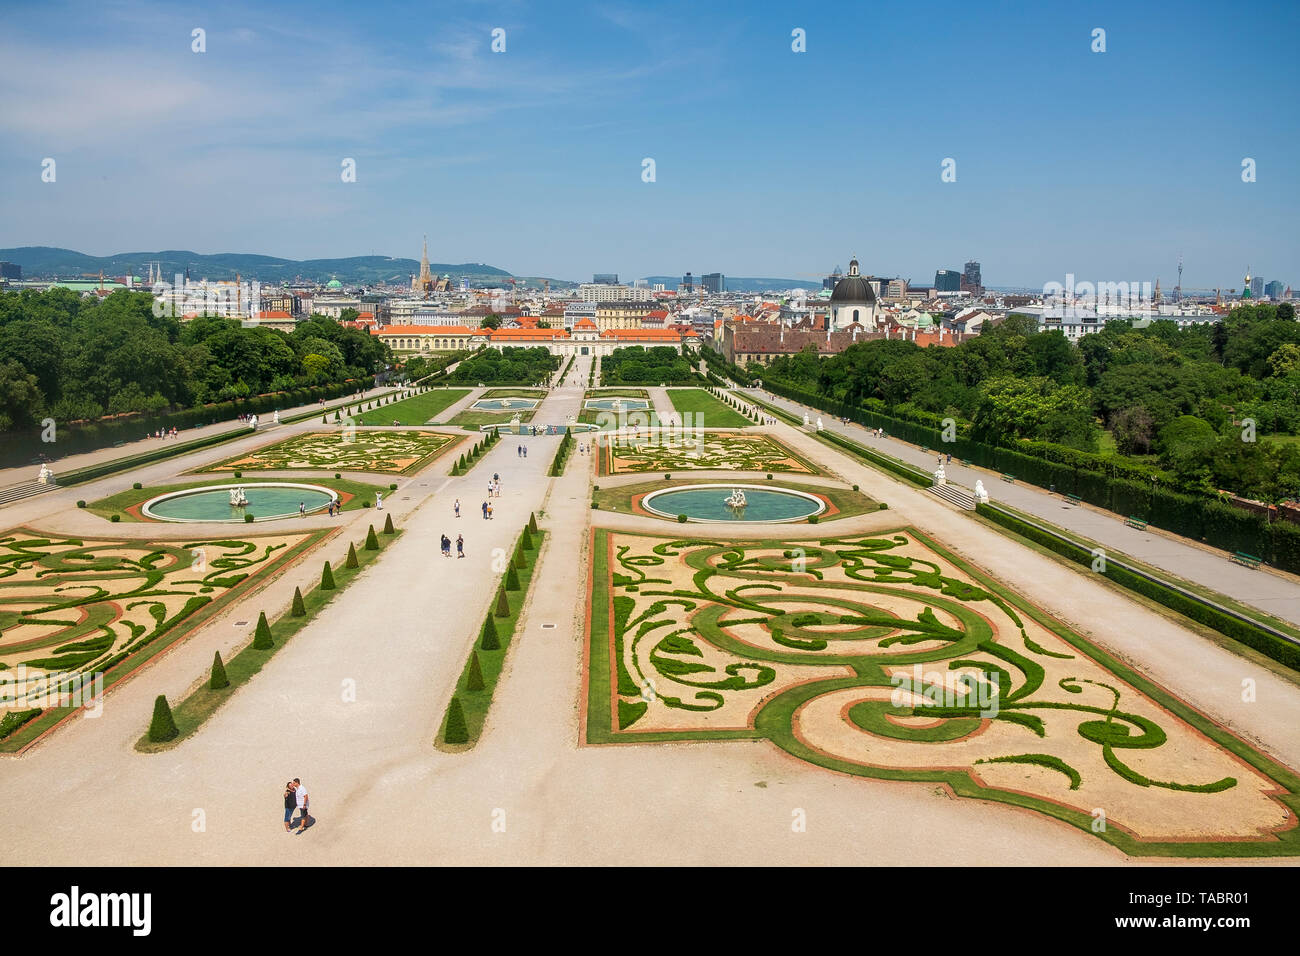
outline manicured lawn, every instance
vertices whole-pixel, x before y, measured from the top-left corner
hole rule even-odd
[[[536,409],[524,410],[509,410],[497,412],[467,409],[454,417],[449,424],[455,425],[475,427],[486,424],[508,423],[517,415],[521,422],[530,422],[536,413]]]
[[[684,388],[669,388],[667,392],[676,411],[682,414],[692,413],[692,425],[707,428],[738,427],[752,426],[754,423],[702,389]]]
[[[619,388],[613,387],[609,388],[601,388],[588,390],[585,395],[585,399],[612,398],[616,397],[648,399],[649,395],[647,389],[623,387]]]
[[[395,403],[370,410],[355,418],[355,423],[363,426],[382,425],[418,425],[430,422],[441,412],[469,394],[470,390],[464,388],[434,389]]]
[[[544,398],[548,393],[545,389],[529,388],[495,388],[486,390],[480,399],[508,398],[512,397],[533,398]]]
[[[121,514],[120,522],[136,522],[147,520],[135,517],[127,509],[145,502],[156,496],[185,489],[212,486],[213,481],[157,486],[147,486],[141,489],[129,489],[87,504],[86,510],[105,518],[110,518],[112,514]],[[314,479],[310,482],[333,490],[344,500],[344,510],[356,510],[362,507],[362,501],[373,501],[376,491],[386,494],[390,491],[387,485],[364,484],[343,479]],[[230,479],[230,483],[237,483],[245,479]]]

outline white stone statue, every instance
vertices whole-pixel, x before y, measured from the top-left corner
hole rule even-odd
[[[823,422],[820,416],[816,419],[816,430],[820,433],[823,429]]]
[[[276,409],[273,414],[273,423],[277,425],[280,423],[279,414],[278,409]]]
[[[256,430],[258,425],[258,415],[251,415],[249,421],[250,426],[252,430]]]
[[[977,480],[975,487],[974,493],[976,501],[985,503],[989,503],[989,495],[982,482],[982,480]]]
[[[54,474],[49,468],[47,464],[42,464],[37,480],[41,483],[48,484],[54,484]]]
[[[946,473],[943,465],[941,462],[933,474],[934,484],[937,485],[942,485],[946,484]]]
[[[247,505],[247,499],[243,486],[231,489],[229,494],[230,504],[233,507],[242,507]]]
[[[745,494],[743,490],[739,488],[734,488],[731,495],[725,499],[725,504],[734,509],[741,509],[746,507],[747,502]]]
[[[810,420],[809,416],[806,411],[803,416],[803,424],[806,429],[810,424]]]
[[[376,494],[376,510],[382,510],[383,506],[383,502],[382,493],[377,491]]]

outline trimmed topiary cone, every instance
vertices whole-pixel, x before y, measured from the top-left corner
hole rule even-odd
[[[260,612],[253,643],[253,647],[259,649],[271,649],[274,645],[268,621],[264,612]]]
[[[324,564],[320,586],[320,590],[332,590],[336,588],[330,564],[327,560]]]
[[[530,512],[530,516],[528,524],[528,530],[533,533],[538,533],[538,528],[536,522],[535,515]]]
[[[510,566],[507,571],[505,579],[505,590],[512,591],[519,591],[520,585],[517,572],[514,566]]]
[[[498,617],[508,617],[510,613],[510,608],[505,588],[499,585],[496,603],[495,615]]]
[[[517,545],[516,547],[512,564],[516,568],[522,569],[527,567],[527,560],[524,552],[521,546]]]
[[[444,736],[444,744],[464,744],[468,742],[468,732],[463,712],[458,698],[453,696],[448,706]]]
[[[470,665],[466,681],[466,688],[470,691],[482,691],[485,686],[477,653],[476,651],[471,651]]]
[[[219,651],[213,653],[214,654],[209,683],[209,688],[213,690],[218,690],[229,686],[230,682],[226,673]]]
[[[365,545],[365,550],[371,551],[375,551],[379,550],[379,544],[374,527],[371,525],[369,526]]]
[[[349,551],[345,563],[345,568],[354,569],[359,566],[354,544],[349,544]]]
[[[291,609],[291,616],[298,617],[305,616],[306,611],[300,589],[296,586]]]
[[[173,716],[165,695],[158,695],[155,701],[153,714],[148,733],[149,740],[155,742],[163,742],[171,740],[177,737],[179,733],[174,721]]]
[[[395,533],[395,530],[392,519],[391,514],[386,516],[384,528],[382,534],[391,535]]]
[[[521,546],[526,550],[532,550],[534,546],[531,537],[526,527],[521,534]]]
[[[490,614],[485,620],[482,630],[481,641],[481,647],[485,650],[500,650],[500,645],[499,636],[493,618]]]

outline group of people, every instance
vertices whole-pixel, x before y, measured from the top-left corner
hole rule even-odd
[[[523,458],[527,458],[527,448],[523,445],[519,445],[517,448],[517,457]]]
[[[451,540],[445,533],[441,535],[441,548],[443,556],[447,557],[451,557]],[[457,558],[465,558],[464,549],[463,535],[458,534],[456,541]],[[459,513],[457,509],[457,517],[459,517]]]
[[[488,497],[493,498],[500,497],[501,482],[498,474],[494,472],[492,480],[488,484]]]
[[[158,429],[153,432],[151,436],[145,436],[158,439],[171,438],[178,438],[178,429],[174,427],[168,429]]]
[[[295,778],[291,781],[286,783],[284,794],[284,825],[286,832],[295,832],[292,823],[295,810],[300,811],[300,817],[297,829],[298,833],[304,832],[310,820],[308,791],[299,778]]]

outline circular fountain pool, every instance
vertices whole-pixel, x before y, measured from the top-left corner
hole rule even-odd
[[[540,404],[540,400],[536,399],[520,397],[507,397],[494,399],[481,399],[471,404],[470,409],[481,411],[497,411],[501,412],[529,410],[534,409]]]
[[[683,513],[692,521],[786,522],[797,521],[823,512],[827,507],[824,500],[812,494],[791,490],[750,485],[724,484],[701,484],[650,492],[640,502],[646,510],[663,517],[674,518]],[[736,488],[743,489],[747,504],[741,509],[727,505],[727,500]]]
[[[141,507],[142,516],[157,520],[179,522],[245,522],[245,513],[252,513],[258,521],[297,516],[301,504],[308,514],[325,509],[336,494],[328,489],[314,484],[282,483],[229,484],[190,489],[161,495],[150,500]],[[240,487],[244,488],[247,504],[242,507],[230,504],[230,491]]]

